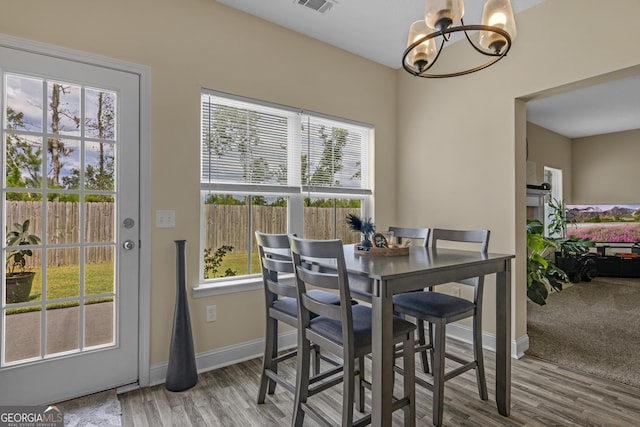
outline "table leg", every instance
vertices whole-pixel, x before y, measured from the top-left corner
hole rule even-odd
[[[391,426],[392,416],[393,369],[394,359],[392,329],[393,304],[391,295],[387,293],[387,282],[383,280],[377,288],[381,292],[372,298],[372,422],[372,426]]]
[[[505,416],[509,416],[511,405],[511,356],[510,352],[511,332],[511,273],[510,268],[511,264],[511,260],[506,260],[504,271],[497,273],[496,282],[496,321],[497,325],[496,360],[496,400],[499,413]]]

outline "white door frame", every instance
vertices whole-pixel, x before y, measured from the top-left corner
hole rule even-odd
[[[94,54],[11,36],[4,34],[0,34],[0,46],[24,50],[31,52],[89,64],[137,74],[140,80],[140,97],[139,101],[140,109],[140,198],[139,202],[140,210],[139,279],[139,337],[138,386],[145,387],[150,385],[150,274],[151,270],[150,247],[151,216],[150,197],[150,81],[150,68],[146,66],[101,56]],[[126,388],[135,388],[135,384]]]

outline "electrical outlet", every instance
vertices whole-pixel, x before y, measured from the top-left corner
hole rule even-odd
[[[208,322],[212,322],[216,321],[217,312],[216,311],[216,305],[208,305],[210,306],[206,306],[206,321]]]
[[[452,289],[452,295],[456,297],[460,297],[460,287],[454,286]]]

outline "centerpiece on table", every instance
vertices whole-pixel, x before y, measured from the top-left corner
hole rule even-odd
[[[348,214],[346,220],[347,223],[352,230],[358,231],[362,234],[362,238],[360,246],[365,247],[372,247],[371,237],[375,232],[375,226],[370,218],[366,219],[362,219],[357,216],[352,214]]]
[[[347,223],[351,229],[362,233],[362,240],[360,244],[355,246],[354,252],[358,255],[388,256],[409,255],[409,245],[403,245],[400,246],[393,244],[385,234],[376,232],[374,225],[370,219],[362,219],[357,216],[352,214],[348,214],[346,220]]]

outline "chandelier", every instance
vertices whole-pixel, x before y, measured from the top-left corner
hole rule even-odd
[[[454,77],[472,73],[486,68],[500,60],[507,54],[516,35],[515,21],[510,0],[487,0],[483,8],[481,25],[466,25],[462,19],[464,12],[464,0],[426,0],[425,16],[423,20],[416,21],[410,26],[407,47],[403,55],[402,64],[404,69],[411,74],[419,77],[434,78]],[[480,65],[474,64],[459,71],[452,71],[430,72],[440,57],[446,44],[451,41],[451,35],[462,31],[466,39],[481,59]]]

